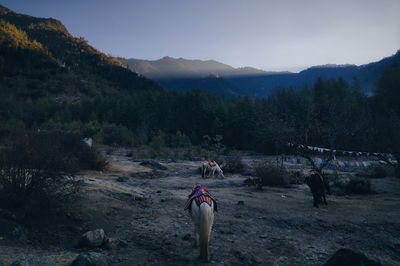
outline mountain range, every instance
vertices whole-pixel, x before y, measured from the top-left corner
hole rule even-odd
[[[302,71],[298,73],[284,72],[269,72],[250,67],[237,68],[212,60],[203,61],[201,60],[191,60],[180,58],[165,57],[158,60],[124,59],[125,65],[133,71],[147,77],[156,80],[163,87],[168,90],[186,91],[196,89],[209,93],[219,94],[227,97],[235,95],[245,95],[253,97],[266,97],[274,93],[277,89],[286,88],[301,89],[307,86],[311,87],[318,78],[325,79],[333,79],[342,78],[354,86],[358,87],[367,94],[371,94],[379,77],[387,67],[393,64],[400,64],[400,50],[395,54],[379,61],[359,66],[355,65],[330,65],[314,66]]]
[[[376,82],[386,68],[393,64],[400,64],[400,51],[393,55],[376,62],[359,66],[353,65],[328,65],[311,67],[298,73],[284,72],[270,72],[250,67],[237,68],[212,60],[192,60],[180,58],[165,57],[158,60],[146,60],[117,58],[106,55],[90,45],[84,38],[72,36],[61,22],[52,18],[39,18],[16,13],[0,4],[0,93],[8,92],[25,97],[39,97],[45,95],[69,95],[76,99],[80,95],[94,96],[133,90],[169,90],[184,91],[199,90],[207,93],[225,97],[248,96],[256,98],[267,97],[274,93],[277,89],[284,88],[300,89],[306,86],[312,86],[318,78],[327,79],[343,78],[369,95],[373,92]]]

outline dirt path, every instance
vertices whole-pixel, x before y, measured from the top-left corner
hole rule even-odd
[[[122,239],[127,242],[127,247],[119,247],[113,250],[99,250],[111,257],[112,265],[200,265],[196,258],[200,250],[192,248],[192,242],[183,237],[188,234],[193,235],[193,226],[189,216],[183,209],[183,205],[193,186],[198,183],[204,184],[218,201],[220,211],[216,214],[211,243],[211,262],[207,265],[322,265],[338,248],[345,247],[360,251],[386,265],[399,265],[400,257],[400,180],[387,178],[372,181],[374,194],[363,196],[328,196],[328,206],[323,206],[318,209],[312,207],[312,197],[306,185],[297,185],[290,188],[266,188],[261,192],[256,192],[253,187],[246,187],[243,182],[246,176],[227,174],[225,179],[202,179],[196,171],[201,162],[190,161],[168,162],[160,161],[168,170],[153,170],[119,153],[110,156],[110,170],[103,173],[89,172],[81,174],[85,181],[81,200],[77,204],[74,215],[78,217],[80,226],[73,232],[76,237],[88,230],[103,228],[109,236]],[[80,252],[65,244],[65,252],[69,257]],[[59,265],[65,265],[65,259],[53,259]],[[245,205],[237,205],[238,201],[243,201]],[[54,250],[49,256],[58,253]]]

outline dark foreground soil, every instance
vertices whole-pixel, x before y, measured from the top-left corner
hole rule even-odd
[[[211,242],[211,262],[207,265],[322,265],[339,248],[346,247],[361,252],[384,265],[400,265],[400,180],[389,178],[371,180],[373,194],[358,196],[328,196],[328,206],[322,205],[319,209],[312,207],[312,196],[306,185],[295,185],[290,188],[266,188],[259,192],[253,187],[246,186],[243,181],[248,177],[237,174],[226,174],[224,179],[202,179],[197,170],[201,161],[159,161],[169,169],[159,170],[140,165],[140,161],[133,161],[122,151],[109,155],[110,169],[104,172],[86,172],[81,174],[84,184],[80,195],[65,217],[49,221],[36,228],[30,228],[25,240],[13,241],[0,237],[0,261],[7,265],[19,257],[32,254],[45,257],[56,265],[69,265],[83,249],[74,248],[81,234],[89,230],[103,228],[109,237],[122,239],[125,244],[114,249],[96,249],[110,258],[112,265],[202,265],[198,260],[199,250],[192,247],[192,243],[187,234],[193,235],[193,226],[188,213],[183,210],[184,203],[193,186],[198,183],[204,184],[218,201],[219,212],[215,216]],[[239,200],[245,204],[238,205]]]

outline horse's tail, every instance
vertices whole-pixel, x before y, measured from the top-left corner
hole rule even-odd
[[[209,258],[209,243],[212,226],[214,217],[213,216],[213,212],[214,204],[213,202],[211,207],[206,203],[202,203],[199,208],[200,214],[199,220],[200,224],[199,229],[200,253],[200,257],[208,262]]]
[[[206,168],[205,164],[202,164],[201,173],[202,171],[202,178],[206,177],[205,176],[205,172]]]

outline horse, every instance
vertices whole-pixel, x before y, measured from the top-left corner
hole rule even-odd
[[[216,202],[211,195],[206,189],[203,185],[197,185],[192,191],[188,198],[185,205],[185,209],[188,209],[194,224],[194,242],[193,246],[196,247],[200,246],[200,259],[208,262],[210,258],[209,245],[211,234],[212,227],[214,219],[214,211],[217,211],[217,206]]]
[[[210,162],[207,162],[202,164],[202,168],[201,169],[202,173],[202,177],[205,178],[206,173],[208,170],[208,177],[210,177],[212,175],[213,178],[216,171],[218,173],[218,177],[220,177],[224,178],[224,175],[222,169],[220,169],[224,166],[221,164],[221,166],[217,163],[214,161]]]
[[[319,204],[323,202],[326,206],[327,205],[326,196],[326,191],[330,194],[329,182],[324,178],[322,174],[317,171],[310,171],[306,177],[305,178],[305,182],[309,187],[313,195],[313,206],[317,208],[319,208]]]

